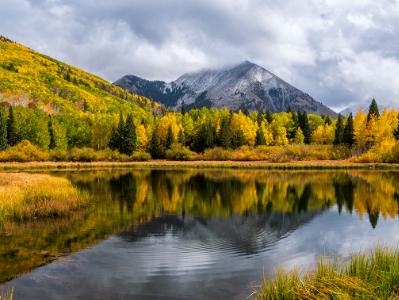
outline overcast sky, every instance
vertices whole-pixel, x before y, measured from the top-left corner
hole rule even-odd
[[[247,59],[262,66],[326,104],[337,110],[354,103],[360,103],[374,96],[380,102],[399,104],[399,3],[393,0],[287,0],[283,1],[267,0],[59,0],[0,0],[0,33],[32,48],[113,81],[126,74],[134,74],[148,79],[173,80],[183,73],[237,63]]]

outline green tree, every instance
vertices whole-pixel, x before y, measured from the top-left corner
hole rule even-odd
[[[173,133],[172,127],[173,126],[169,125],[166,139],[166,149],[170,149],[172,145],[175,141]]]
[[[262,126],[261,125],[264,119],[263,112],[264,111],[260,110],[258,112],[257,118],[257,122],[258,126]]]
[[[335,132],[335,136],[334,143],[336,145],[342,144],[343,142],[344,127],[343,118],[341,114],[339,114],[338,117],[336,124]]]
[[[353,117],[352,113],[350,113],[347,120],[343,133],[343,143],[351,147],[355,142],[354,126]]]
[[[185,136],[182,128],[181,130],[180,128],[178,136],[178,143],[179,143],[184,146],[185,144]]]
[[[373,98],[369,108],[369,111],[367,117],[367,125],[372,117],[373,116],[377,118],[380,116],[378,105],[375,99]]]
[[[157,128],[155,128],[152,134],[150,142],[150,152],[152,157],[155,158],[162,158],[160,141],[159,137],[157,133]]]
[[[273,119],[273,117],[270,111],[268,110],[266,110],[265,117],[268,123],[268,124],[272,124],[271,123]]]
[[[0,111],[0,150],[4,150],[8,147],[7,134],[7,127],[6,122],[1,109]]]
[[[305,112],[298,112],[298,122],[304,136],[304,143],[306,144],[310,144],[311,142],[311,134],[312,134],[307,113]]]
[[[120,152],[125,154],[130,155],[136,150],[137,144],[137,137],[135,124],[134,124],[132,115],[129,115],[126,120],[125,126],[124,127],[122,131],[121,139],[122,141],[120,149]]]
[[[50,150],[55,148],[56,146],[54,131],[53,127],[52,120],[51,116],[49,114],[48,128],[50,140],[49,146],[48,146]]]
[[[216,131],[214,127],[210,121],[208,121],[201,125],[196,137],[195,145],[195,149],[197,152],[201,152],[205,150],[206,149],[211,148],[214,146],[216,134]]]
[[[237,148],[242,146],[246,144],[247,143],[243,132],[242,130],[236,130],[232,137],[232,144],[233,148]]]
[[[113,126],[111,132],[110,140],[109,143],[109,147],[114,150],[117,150],[121,152],[123,140],[123,136],[125,128],[125,125],[122,113],[120,113],[118,125],[117,127]]]
[[[17,143],[17,135],[15,127],[15,122],[13,108],[14,107],[10,106],[9,111],[9,115],[7,121],[7,137],[8,145],[13,146]]]
[[[218,137],[218,144],[224,148],[226,148],[226,149],[231,147],[231,139],[230,122],[230,118],[228,115],[227,117],[223,117],[221,121],[220,129]]]
[[[255,145],[257,146],[260,145],[266,145],[266,141],[265,136],[263,130],[261,126],[259,126],[256,133]]]
[[[397,127],[394,131],[394,136],[396,140],[399,140],[399,113],[398,115],[398,123]]]

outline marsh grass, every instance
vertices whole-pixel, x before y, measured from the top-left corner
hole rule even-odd
[[[86,196],[70,183],[69,179],[42,174],[14,173],[0,173],[0,220],[21,220],[64,215],[71,211],[83,206],[86,201]]]
[[[343,263],[337,259],[332,261],[321,258],[319,261],[315,270],[306,272],[303,276],[296,270],[288,272],[279,271],[274,279],[264,279],[261,288],[255,292],[256,298],[264,300],[269,299],[382,299],[399,299],[399,249],[392,250],[382,247],[377,247],[373,252],[368,255],[359,253],[352,255],[348,262]]]
[[[10,289],[0,289],[0,300],[11,300],[13,299],[14,289],[12,288]]]

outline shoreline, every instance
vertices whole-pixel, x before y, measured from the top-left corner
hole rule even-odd
[[[123,162],[104,162],[100,161],[94,162],[53,162],[49,161],[43,162],[14,162],[0,163],[0,171],[37,170],[62,170],[113,169],[129,168],[130,169],[142,169],[146,168],[153,169],[161,168],[166,169],[249,169],[272,170],[316,170],[329,169],[333,170],[346,169],[399,170],[399,164],[383,163],[356,163],[345,160],[304,161],[297,161],[278,163],[266,161],[183,161],[161,160],[153,160],[149,161]]]

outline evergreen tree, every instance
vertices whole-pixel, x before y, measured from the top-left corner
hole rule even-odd
[[[50,117],[49,115],[48,128],[50,140],[49,147],[50,150],[55,148],[56,146],[54,131],[52,123],[51,115]]]
[[[344,129],[343,134],[343,143],[351,147],[354,144],[355,140],[354,127],[353,116],[351,112],[348,117],[347,122]]]
[[[396,140],[399,140],[399,113],[398,115],[398,123],[397,127],[394,131],[394,136]]]
[[[120,152],[125,154],[130,155],[136,150],[137,144],[137,136],[135,124],[134,124],[132,115],[129,115],[126,120],[125,126],[124,127],[122,131]]]
[[[369,111],[367,117],[367,123],[369,123],[369,122],[372,117],[373,116],[377,118],[380,116],[379,109],[376,100],[373,98],[369,108]]]
[[[261,145],[266,145],[266,142],[264,134],[262,127],[258,127],[257,132],[256,130],[256,135],[255,144],[256,146]]]
[[[0,151],[4,150],[8,147],[7,142],[7,128],[5,118],[4,118],[2,110],[0,110]]]
[[[174,142],[174,137],[172,127],[173,126],[169,125],[167,134],[166,143],[166,149],[170,149],[172,145],[175,141]]]
[[[220,128],[218,139],[218,144],[224,148],[226,148],[226,149],[231,147],[231,139],[230,122],[230,118],[228,117],[224,117],[223,119],[222,117]]]
[[[324,121],[325,125],[331,125],[332,123],[332,119],[330,115],[326,115],[328,116],[325,116]]]
[[[310,144],[311,142],[311,129],[309,123],[308,116],[306,112],[298,112],[298,122],[304,136],[304,143],[306,144]]]
[[[214,146],[215,141],[216,131],[214,127],[211,122],[208,121],[201,125],[195,142],[195,150],[198,152],[202,152],[206,149],[211,148]]]
[[[13,108],[14,107],[10,106],[9,111],[9,115],[7,121],[7,137],[8,145],[13,146],[17,143],[17,136],[15,126],[15,122],[14,117]]]
[[[185,110],[185,103],[183,99],[181,106],[181,113],[184,117],[186,111]]]
[[[160,146],[160,141],[159,137],[157,133],[157,127],[153,132],[150,143],[150,151],[152,158],[162,158]]]
[[[184,133],[182,129],[180,129],[178,136],[178,142],[182,145],[184,146],[185,144],[185,137]]]
[[[232,139],[232,144],[233,148],[237,148],[242,146],[246,144],[246,140],[244,134],[242,130],[238,130],[233,134]]]
[[[257,120],[258,126],[262,126],[261,125],[263,121],[263,114],[262,110],[259,110],[257,117]]]
[[[343,118],[341,114],[339,114],[338,117],[336,124],[335,132],[335,136],[334,143],[336,145],[342,144],[343,142],[344,127]]]
[[[269,125],[270,123],[271,125],[271,123],[273,119],[272,115],[269,110],[266,110],[265,117]]]
[[[108,144],[110,149],[114,150],[118,149],[119,143],[119,138],[117,128],[113,124],[111,131],[110,139]]]

